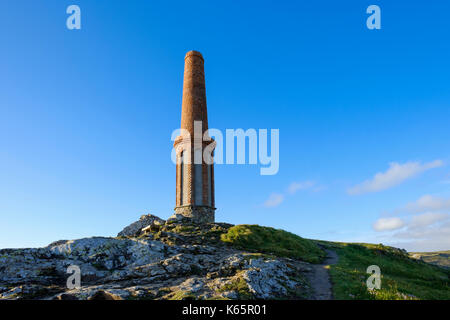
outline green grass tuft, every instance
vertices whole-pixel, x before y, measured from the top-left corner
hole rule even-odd
[[[313,263],[320,263],[326,255],[314,241],[302,238],[294,234],[285,231],[272,228],[255,225],[237,225],[228,229],[228,232],[221,235],[221,240],[239,249],[266,253],[278,256],[298,259]]]
[[[188,291],[184,291],[180,290],[171,294],[167,297],[167,300],[197,300],[198,298],[192,293]]]
[[[238,293],[239,297],[239,299],[247,300],[252,299],[254,298],[248,287],[248,285],[244,278],[243,278],[239,275],[229,283],[223,286],[218,292],[234,291]]]

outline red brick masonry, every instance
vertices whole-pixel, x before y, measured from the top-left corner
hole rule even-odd
[[[207,137],[203,141],[202,137],[196,137],[194,142],[194,121],[201,121],[202,127],[202,136],[208,128],[204,66],[204,60],[201,54],[196,51],[189,51],[185,57],[185,62],[182,105],[181,128],[190,134],[182,134],[175,139],[174,146],[177,154],[176,177],[176,202],[175,213],[191,218],[198,222],[214,222],[215,205],[214,192],[214,168],[213,164],[206,164],[202,155],[202,164],[194,165],[194,153],[196,149],[203,155],[205,147],[214,142],[211,138]],[[201,197],[196,196],[196,185],[197,191],[201,190]],[[196,175],[194,170],[201,170],[201,175]],[[186,162],[182,164],[182,154]],[[201,181],[196,181],[196,177],[200,177]]]

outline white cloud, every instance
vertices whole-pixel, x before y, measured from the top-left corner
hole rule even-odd
[[[447,223],[443,223],[431,226],[427,228],[408,228],[403,231],[396,233],[395,237],[403,239],[412,240],[425,240],[431,237],[431,238],[436,239],[436,236],[448,235],[450,241],[450,224],[448,221]],[[448,250],[448,248],[445,249]]]
[[[405,248],[409,251],[414,251],[418,252],[425,251],[431,251],[448,250],[450,247],[450,221],[445,222],[445,220],[439,223],[435,223],[423,228],[407,228],[406,230],[395,233],[393,238],[397,241],[394,245]]]
[[[264,203],[264,206],[267,207],[275,207],[281,204],[284,200],[284,195],[277,193],[272,193],[269,197]]]
[[[436,160],[431,162],[423,164],[419,162],[409,162],[402,164],[394,162],[390,163],[388,171],[376,173],[373,178],[365,181],[347,190],[348,194],[354,195],[385,190],[400,184],[406,180],[415,176],[426,170],[443,166],[443,160]]]
[[[398,229],[402,228],[405,224],[404,221],[397,217],[394,217],[390,218],[381,218],[376,221],[373,225],[373,227],[375,231],[389,231]]]
[[[414,213],[429,211],[445,211],[450,210],[450,199],[445,199],[436,197],[429,195],[425,195],[420,197],[417,201],[410,203],[405,206],[406,211]]]
[[[301,190],[305,190],[313,187],[316,183],[313,181],[306,181],[302,182],[292,182],[289,186],[287,190],[289,194],[294,194],[298,191]]]
[[[414,202],[408,204],[402,208],[393,212],[397,214],[401,213],[404,215],[402,220],[398,217],[392,217],[382,218],[376,221],[373,227],[377,231],[381,231],[398,230],[394,233],[384,234],[387,238],[387,243],[394,246],[405,248],[410,251],[424,251],[447,250],[450,248],[450,199],[439,198],[431,195],[424,195]],[[403,224],[400,228],[400,224],[399,219]],[[404,228],[401,230],[397,229]]]
[[[415,228],[426,227],[434,224],[434,223],[448,219],[450,217],[448,214],[435,212],[427,212],[422,214],[414,216],[413,216],[409,226],[411,228]]]

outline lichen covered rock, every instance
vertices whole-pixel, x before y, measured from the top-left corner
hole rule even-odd
[[[75,240],[63,240],[55,242],[44,248],[30,249],[0,249],[0,299],[110,300],[131,299],[234,299],[305,298],[308,293],[308,287],[304,280],[303,274],[308,271],[308,263],[287,258],[279,258],[233,248],[220,240],[220,235],[226,232],[232,225],[216,223],[198,225],[186,223],[167,222],[154,216],[146,215],[123,230],[118,238],[94,237]],[[67,286],[68,266],[79,266],[81,286],[70,290]],[[154,228],[147,228],[144,232],[140,231],[148,225],[159,226]]]
[[[150,226],[154,224],[164,224],[165,222],[166,221],[156,216],[149,214],[145,214],[147,215],[142,215],[139,220],[133,223],[126,227],[120,232],[119,232],[117,236],[120,237],[135,237],[140,235],[142,231],[142,229],[148,226]]]

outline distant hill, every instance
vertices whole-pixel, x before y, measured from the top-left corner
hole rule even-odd
[[[426,262],[432,264],[449,269],[450,269],[450,250],[446,250],[448,251],[425,252],[413,252],[408,254],[412,257],[412,258],[421,260]]]

